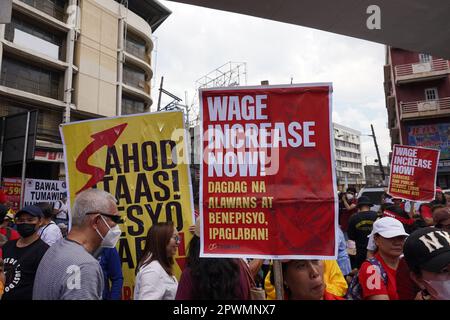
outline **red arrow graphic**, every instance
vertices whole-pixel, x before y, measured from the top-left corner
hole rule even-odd
[[[88,163],[89,158],[96,152],[104,146],[112,147],[124,130],[128,124],[124,123],[97,133],[91,135],[93,141],[81,152],[76,161],[76,167],[78,171],[87,174],[91,176],[88,182],[79,190],[75,193],[77,194],[83,191],[92,187],[98,182],[104,178],[105,172],[102,168],[97,167],[93,166]]]

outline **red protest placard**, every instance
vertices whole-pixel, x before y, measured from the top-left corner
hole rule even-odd
[[[209,89],[199,90],[202,116],[202,154],[200,192],[201,239],[201,256],[216,257],[232,257],[328,259],[336,256],[337,198],[332,147],[331,98],[331,84],[313,84],[307,85],[269,86]]]
[[[438,164],[440,151],[433,149],[409,146],[398,145],[394,145],[392,154],[389,187],[388,193],[394,197],[414,201],[432,201],[435,196],[435,190]]]

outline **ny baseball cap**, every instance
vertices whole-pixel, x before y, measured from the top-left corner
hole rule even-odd
[[[390,217],[383,217],[373,223],[373,228],[371,234],[367,237],[372,237],[376,234],[378,234],[385,238],[391,238],[399,236],[408,236],[408,233],[405,232],[403,225],[400,221],[394,218]]]
[[[42,209],[34,205],[28,205],[30,206],[26,206],[21,209],[16,213],[16,217],[18,217],[20,214],[25,213],[29,214],[35,217],[43,217],[43,214]]]
[[[419,268],[430,272],[439,273],[444,268],[450,264],[450,233],[440,229],[432,227],[425,227],[427,228],[418,229],[409,236],[404,245],[404,258],[411,270]]]

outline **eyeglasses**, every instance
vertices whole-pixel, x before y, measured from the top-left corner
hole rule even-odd
[[[178,242],[176,243],[180,242],[180,238],[179,235],[174,235],[176,236],[172,236],[172,240],[173,239],[176,241],[174,242]]]
[[[89,212],[85,214],[87,215],[100,214],[100,215],[108,217],[115,223],[118,224],[123,223],[124,221],[121,216],[109,214],[104,213],[100,212]]]

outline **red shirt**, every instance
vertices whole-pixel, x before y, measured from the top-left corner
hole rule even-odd
[[[14,229],[10,229],[11,233],[10,238],[7,240],[16,240],[20,238],[20,237],[19,233],[15,230]],[[6,237],[8,232],[6,228],[0,228],[0,234],[4,235]]]
[[[433,218],[432,211],[430,207],[425,205],[422,205],[419,210],[421,215],[423,219],[431,219]]]
[[[345,232],[347,232],[349,220],[351,216],[357,212],[358,212],[358,208],[356,207],[350,210],[345,208],[345,205],[343,209],[342,207],[340,211],[339,222],[341,229]],[[350,206],[357,203],[356,200],[352,199],[353,200],[349,203],[348,203]]]
[[[16,230],[12,229],[9,230],[11,231],[10,238],[7,240],[16,240],[20,238],[20,236]],[[4,235],[6,237],[8,232],[6,228],[0,228],[0,234]],[[0,247],[0,258],[2,258],[2,250]]]
[[[410,276],[410,271],[406,263],[404,258],[402,258],[399,263],[396,274],[396,279],[397,289],[399,300],[414,300],[416,296],[420,289],[413,281]]]
[[[383,279],[379,273],[370,262],[366,261],[362,264],[358,275],[359,279],[362,289],[362,296],[365,301],[369,296],[378,295],[388,295],[390,300],[399,300],[397,291],[396,278],[396,269],[393,269],[386,265],[386,264],[378,252],[374,257],[380,262],[387,274],[387,285],[385,285]]]

